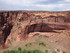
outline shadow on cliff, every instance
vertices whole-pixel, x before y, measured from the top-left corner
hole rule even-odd
[[[7,25],[3,31],[4,42],[5,44],[6,40],[10,33],[13,26],[14,25],[9,24],[8,27]]]
[[[52,33],[50,32],[56,33],[60,33],[53,30],[66,30],[62,28],[53,28],[49,26],[47,25],[49,24],[41,23],[39,24],[34,24],[27,26],[26,26],[25,30],[25,34],[28,34],[34,32],[49,32]]]

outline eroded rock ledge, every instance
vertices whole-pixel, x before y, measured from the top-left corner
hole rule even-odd
[[[28,34],[34,32],[57,32],[53,30],[69,30],[70,29],[69,24],[70,26],[70,12],[44,12],[30,11],[3,11],[1,12],[0,13],[0,46],[1,48],[5,46],[3,45],[9,45],[9,42],[10,44],[12,40],[19,41],[23,40],[28,37]]]

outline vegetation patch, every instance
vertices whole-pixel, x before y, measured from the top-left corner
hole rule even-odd
[[[55,51],[51,52],[54,53],[58,53]]]
[[[47,46],[46,45],[44,42],[40,42],[39,45],[43,46]]]
[[[29,43],[24,45],[27,47],[33,45],[31,44],[33,43]]]
[[[2,53],[48,53],[48,50],[43,51],[39,50],[22,50],[19,46],[18,50],[7,50]]]
[[[19,47],[17,50],[7,50],[2,53],[49,53],[48,50],[43,51],[39,50],[25,50],[24,48],[24,50]],[[53,53],[58,53],[56,51],[52,51],[54,52],[50,52]],[[63,52],[61,53],[65,53],[67,52]]]

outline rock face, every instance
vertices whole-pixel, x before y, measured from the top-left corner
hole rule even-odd
[[[42,12],[30,11],[32,12],[28,11],[3,11],[1,12],[0,13],[0,47],[4,47],[4,45],[9,45],[9,42],[10,44],[13,40],[18,41],[25,40],[23,39],[27,38],[29,33],[36,32],[57,32],[53,30],[69,30],[70,29],[69,24],[70,26],[70,12]]]

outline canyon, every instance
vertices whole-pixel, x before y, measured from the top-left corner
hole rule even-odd
[[[56,33],[61,33],[61,29],[63,31],[67,30],[65,31],[70,31],[70,12],[55,12],[41,11],[0,11],[0,49],[5,49],[3,48],[9,47],[9,45],[13,40],[17,42],[17,41],[21,41],[25,40],[30,37],[32,37],[37,34],[44,34],[44,36],[49,36],[51,36],[47,34],[49,33],[50,35],[52,32],[55,36]]]

